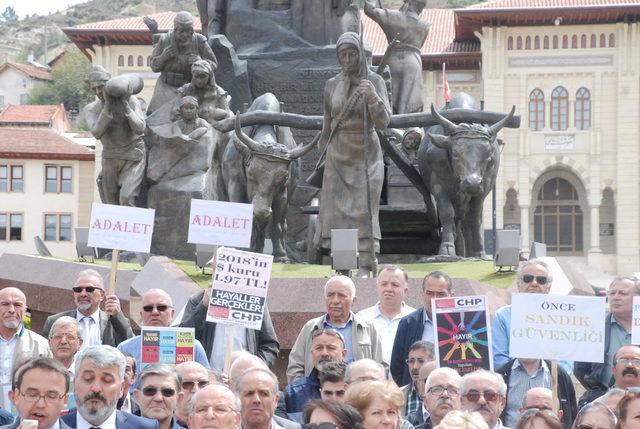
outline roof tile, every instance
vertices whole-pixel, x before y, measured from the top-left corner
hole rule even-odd
[[[23,159],[21,158],[80,160],[87,160],[91,161],[95,159],[94,151],[71,141],[53,131],[46,129],[37,129],[0,127],[0,158]]]
[[[83,24],[72,28],[76,29],[117,30],[138,31],[149,31],[143,20],[143,16],[136,17],[124,18]],[[173,28],[173,22],[177,12],[164,12],[155,14],[147,15],[150,18],[155,19],[158,23],[158,30],[161,32],[166,32]],[[197,17],[194,20],[194,28],[197,32],[201,29],[201,25],[200,21]]]
[[[27,64],[17,63],[8,61],[2,66],[7,66],[12,67],[25,74],[33,78],[43,80],[52,80],[51,70]]]
[[[8,105],[0,114],[0,124],[13,123],[21,123],[25,124],[29,123],[40,124],[49,124],[56,112],[63,108],[59,105]]]
[[[486,2],[473,5],[465,9],[537,9],[560,8],[570,8],[590,6],[591,7],[598,7],[596,6],[609,7],[619,5],[637,5],[639,0],[551,0],[491,0]]]

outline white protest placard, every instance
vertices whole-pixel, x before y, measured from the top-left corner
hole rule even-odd
[[[589,362],[603,362],[604,350],[605,310],[604,297],[562,296],[539,294],[512,294],[510,335],[509,356],[521,358],[534,358]]]
[[[192,199],[189,222],[188,243],[194,243],[238,247],[246,248],[250,247],[253,215],[253,205],[249,204]]]
[[[222,247],[218,249],[215,267],[212,292],[207,314],[207,321],[232,325],[236,325],[257,330],[261,328],[262,321],[273,260],[273,256],[255,253]]]
[[[633,299],[632,324],[632,336],[631,343],[635,345],[640,345],[640,296],[634,296]]]
[[[97,203],[93,203],[88,235],[88,246],[109,249],[148,253],[150,249],[153,232],[155,210],[140,208]]]

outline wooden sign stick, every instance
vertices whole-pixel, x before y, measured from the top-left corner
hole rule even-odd
[[[557,360],[551,360],[551,382],[552,398],[552,402],[553,412],[557,415],[559,409],[558,390],[558,365]]]
[[[117,270],[119,255],[119,250],[115,249],[112,250],[111,269],[108,290],[108,295],[116,295],[116,288]]]

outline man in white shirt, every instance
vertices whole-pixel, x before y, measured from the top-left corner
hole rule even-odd
[[[373,306],[362,310],[355,314],[363,320],[373,322],[379,334],[382,347],[383,360],[387,363],[391,363],[391,356],[396,332],[401,318],[416,310],[404,302],[405,297],[408,290],[407,284],[408,280],[408,274],[404,269],[396,265],[386,265],[380,272],[377,279],[377,292],[378,302]]]
[[[78,278],[73,287],[75,309],[49,316],[45,322],[42,335],[47,337],[54,322],[62,316],[69,316],[77,319],[82,327],[83,349],[90,346],[105,344],[115,347],[124,340],[133,336],[133,332],[130,325],[129,319],[125,317],[120,308],[120,301],[116,295],[106,296],[102,277],[96,270],[88,269],[79,273]],[[104,311],[100,309],[100,304],[105,301]]]

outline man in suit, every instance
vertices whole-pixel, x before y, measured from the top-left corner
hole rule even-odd
[[[87,429],[91,428],[110,429],[160,429],[157,421],[133,415],[116,409],[117,402],[122,393],[125,367],[125,358],[121,352],[110,346],[99,345],[87,347],[76,361],[76,371],[73,385],[76,399],[77,409],[62,417],[62,422],[75,429]]]
[[[433,271],[424,278],[422,288],[422,295],[423,307],[402,318],[399,324],[393,347],[390,368],[391,375],[398,386],[403,386],[412,382],[409,366],[404,362],[408,357],[410,347],[418,340],[423,340],[434,343],[433,323],[431,319],[431,300],[435,298],[441,298],[453,295],[451,278],[446,273],[439,271]]]
[[[87,347],[101,344],[115,347],[124,340],[133,336],[133,332],[129,321],[121,311],[119,298],[115,295],[105,296],[102,276],[96,270],[88,269],[80,272],[73,288],[74,298],[76,309],[49,316],[45,322],[42,335],[48,337],[50,329],[55,321],[62,316],[69,316],[78,320],[82,327],[83,349]],[[100,310],[100,304],[105,300],[105,311]]]
[[[7,287],[0,290],[0,384],[4,386],[12,386],[12,375],[15,367],[29,359],[41,356],[51,357],[51,352],[47,340],[24,326],[23,320],[27,306],[26,297],[22,291],[13,287]],[[3,391],[0,395],[0,407],[6,410],[10,409],[9,399]]]
[[[65,408],[68,399],[67,388],[69,383],[70,375],[64,366],[54,359],[47,357],[42,357],[27,361],[16,373],[12,389],[9,393],[9,398],[18,410],[19,416],[14,422],[5,426],[0,426],[0,429],[17,429],[24,419],[38,420],[38,429],[52,429],[59,425],[59,429],[70,429],[67,425],[59,419],[61,411]]]
[[[140,409],[140,415],[147,418],[157,420],[160,425],[160,429],[181,429],[174,415],[178,401],[183,395],[180,377],[174,368],[168,365],[159,363],[155,363],[147,366],[142,370],[139,376],[139,383],[134,392],[136,401],[139,405]]]
[[[233,331],[233,350],[245,350],[263,359],[270,367],[276,360],[279,350],[279,345],[271,318],[266,306],[260,330],[233,328],[220,324],[206,321],[207,311],[210,299],[212,286],[210,284],[208,289],[199,292],[191,296],[185,307],[180,327],[194,327],[196,339],[202,343],[211,367],[221,372],[224,368],[224,361],[228,335]]]

